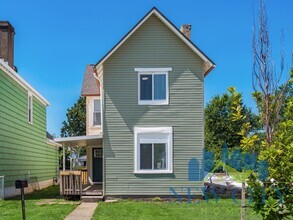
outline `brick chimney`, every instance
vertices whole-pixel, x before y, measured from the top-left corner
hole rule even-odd
[[[7,21],[0,21],[0,58],[5,60],[9,65],[10,67],[14,68],[14,36],[15,34],[13,26]]]
[[[182,32],[189,40],[191,36],[191,25],[189,24],[183,24],[180,29],[181,33]]]

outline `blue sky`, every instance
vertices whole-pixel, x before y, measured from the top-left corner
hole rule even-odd
[[[76,0],[52,0],[48,1],[30,0],[1,0],[0,20],[9,20],[16,30],[15,41],[15,64],[18,68],[20,75],[24,78],[45,97],[49,100],[51,105],[47,111],[47,128],[49,132],[59,135],[62,121],[66,118],[66,110],[76,101],[80,94],[84,69],[86,64],[95,63],[125,35],[138,21],[142,17],[155,5],[162,12],[178,27],[185,23],[192,24],[192,34],[191,38],[195,44],[207,54],[217,65],[216,69],[205,79],[205,102],[209,101],[213,96],[223,93],[230,86],[236,86],[238,90],[243,93],[245,102],[248,106],[255,107],[250,95],[252,91],[251,80],[252,55],[251,50],[252,26],[252,7],[254,0],[207,0],[203,1],[195,0],[129,0],[117,1],[109,0],[105,1],[89,0],[84,1]],[[274,54],[277,58],[280,50],[280,32],[284,28],[285,40],[286,68],[289,69],[293,47],[293,27],[292,16],[293,0],[278,1],[274,0],[267,0],[271,38]]]

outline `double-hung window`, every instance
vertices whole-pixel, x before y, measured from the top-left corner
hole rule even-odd
[[[100,99],[93,99],[93,113],[92,111],[93,117],[93,126],[100,126],[101,124],[101,106]]]
[[[161,127],[149,128],[137,127],[134,129],[135,137],[135,173],[141,174],[154,173],[172,173],[172,127]]]
[[[28,121],[31,125],[33,122],[33,95],[30,93],[28,93]]]
[[[169,97],[168,76],[168,72],[172,70],[172,68],[134,68],[136,69],[134,70],[138,72],[138,104],[141,105],[167,105],[169,102]]]

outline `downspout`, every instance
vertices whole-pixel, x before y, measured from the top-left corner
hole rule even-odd
[[[100,133],[103,133],[103,120],[104,110],[103,105],[104,107],[103,103],[104,99],[103,101],[103,87],[102,83],[96,74],[98,73],[96,72],[97,70],[95,66],[94,68],[94,74],[93,74],[95,78],[99,81],[100,87],[100,92],[101,108],[101,113],[102,111],[101,120],[101,130],[102,132]]]

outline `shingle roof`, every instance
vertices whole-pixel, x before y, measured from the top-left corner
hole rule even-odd
[[[47,131],[46,132],[46,138],[52,140],[55,138]]]
[[[84,96],[95,95],[99,95],[99,89],[98,84],[99,84],[98,80],[94,77],[94,65],[87,65],[84,73],[84,77],[82,87],[81,95]]]

